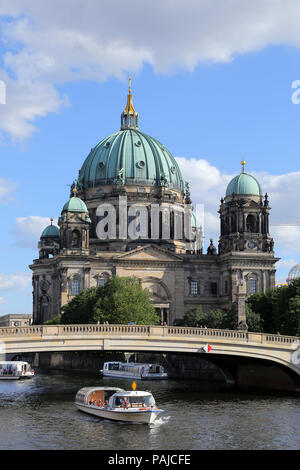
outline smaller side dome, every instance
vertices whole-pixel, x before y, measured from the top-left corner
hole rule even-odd
[[[71,212],[88,213],[88,210],[85,203],[79,197],[75,196],[74,196],[70,198],[64,206],[62,212]]]
[[[53,226],[51,221],[51,225],[49,225],[44,229],[42,233],[41,238],[56,238],[60,236],[60,232],[58,227],[54,225]]]
[[[238,175],[231,180],[227,187],[226,196],[229,196],[233,194],[242,195],[253,195],[262,196],[262,191],[260,185],[256,179],[253,176],[246,173],[242,173]]]
[[[244,160],[241,162],[242,168],[242,173],[234,177],[228,184],[226,192],[226,196],[230,196],[234,194],[239,195],[249,195],[262,196],[262,192],[261,187],[258,181],[251,175],[245,172],[244,168],[246,163]]]

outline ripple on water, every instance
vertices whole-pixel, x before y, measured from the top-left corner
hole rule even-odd
[[[132,450],[229,449],[298,449],[300,434],[300,401],[299,397],[279,396],[257,396],[253,394],[243,395],[202,391],[199,383],[171,380],[152,383],[138,383],[138,389],[150,390],[154,395],[158,406],[165,410],[151,426],[114,422],[91,416],[77,410],[74,405],[75,394],[79,388],[96,384],[111,386],[111,381],[105,381],[95,374],[55,372],[50,373],[38,372],[33,379],[0,384],[0,449],[95,449]],[[127,389],[131,389],[131,381],[112,381],[115,386]]]

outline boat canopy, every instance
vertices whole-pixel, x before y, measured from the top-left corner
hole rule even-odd
[[[122,392],[123,389],[115,387],[84,387],[77,392],[75,400],[78,403],[85,404],[89,404],[90,400],[91,402],[102,400],[104,403],[104,400],[109,400],[109,399],[114,393],[118,392]]]

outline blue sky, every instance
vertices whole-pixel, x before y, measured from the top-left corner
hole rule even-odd
[[[38,254],[36,246],[41,231],[51,217],[57,218],[69,194],[69,188],[90,150],[103,138],[119,129],[121,113],[125,106],[128,87],[127,76],[132,75],[133,103],[139,114],[140,129],[161,141],[178,160],[185,180],[190,181],[193,202],[205,204],[205,249],[211,236],[217,241],[219,233],[218,206],[230,178],[240,172],[240,160],[246,159],[246,171],[255,175],[261,183],[262,190],[270,195],[271,222],[300,222],[298,203],[300,195],[300,105],[292,103],[292,83],[300,78],[300,34],[298,30],[300,11],[298,3],[291,0],[272,2],[277,7],[270,10],[270,1],[246,2],[247,8],[241,9],[239,2],[174,1],[172,11],[168,0],[156,4],[157,18],[146,1],[150,27],[143,30],[143,11],[134,0],[128,2],[135,6],[131,27],[121,30],[125,21],[122,3],[117,0],[113,27],[101,35],[93,12],[98,2],[73,0],[74,12],[67,15],[69,0],[45,2],[41,5],[29,0],[12,0],[9,6],[0,6],[0,79],[6,83],[6,104],[0,104],[0,208],[2,217],[0,244],[0,313],[31,313],[32,293],[29,265]],[[270,226],[275,242],[275,254],[282,259],[278,265],[277,282],[283,282],[292,266],[300,260],[300,227]],[[102,23],[111,13],[108,2],[103,2]],[[179,33],[177,25],[185,11],[186,18]],[[151,32],[151,22],[158,27],[156,37]],[[217,15],[212,4],[220,6]]]

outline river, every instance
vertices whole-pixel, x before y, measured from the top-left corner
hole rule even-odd
[[[153,382],[137,382],[137,390],[151,390],[159,407],[165,410],[161,417],[152,425],[132,424],[112,422],[85,414],[77,410],[74,405],[75,395],[78,389],[85,386],[113,384],[122,388],[131,389],[131,382],[127,380],[103,378],[90,373],[39,370],[33,379],[26,379],[14,381],[0,381],[0,450],[124,450],[240,450],[295,450],[300,448],[300,397],[285,395],[272,395],[238,394],[231,392],[216,392],[194,381],[169,380]]]

